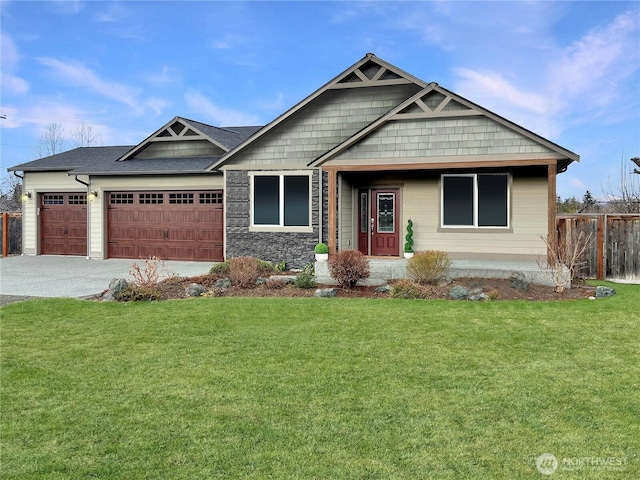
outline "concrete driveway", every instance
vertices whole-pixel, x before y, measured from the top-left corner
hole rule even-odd
[[[81,257],[47,256],[15,256],[0,258],[0,304],[7,303],[8,296],[30,297],[71,297],[80,298],[93,296],[107,289],[112,278],[121,278],[132,279],[129,271],[133,263],[142,264],[140,260],[116,259],[98,260]],[[165,261],[160,268],[160,275],[165,276],[181,276],[186,277],[207,274],[214,262],[197,262]]]

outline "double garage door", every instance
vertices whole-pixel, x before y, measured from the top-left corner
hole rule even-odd
[[[214,191],[152,192],[111,192],[106,194],[107,222],[107,257],[134,259],[156,256],[164,260],[223,261],[223,191]],[[41,254],[60,255],[87,255],[87,194],[77,193],[47,193],[40,195]]]
[[[223,191],[148,192],[111,192],[107,194],[107,255],[111,258],[146,258],[156,256],[164,260],[223,261]]]

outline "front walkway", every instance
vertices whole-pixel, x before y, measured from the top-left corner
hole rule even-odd
[[[447,272],[447,278],[508,278],[517,273],[523,274],[524,280],[530,283],[548,286],[555,286],[552,280],[540,270],[536,262],[485,261],[481,260],[453,260],[452,265]],[[367,281],[361,283],[368,285],[381,285],[391,280],[406,278],[406,258],[381,258],[369,257],[371,276]],[[315,262],[315,271],[318,283],[327,284],[336,284],[335,280],[330,277],[327,262]]]

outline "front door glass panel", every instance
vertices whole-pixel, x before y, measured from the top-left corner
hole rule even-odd
[[[378,233],[394,233],[395,229],[395,193],[381,193],[377,195],[378,215],[377,226]]]

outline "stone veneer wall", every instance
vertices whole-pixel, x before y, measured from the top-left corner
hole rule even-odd
[[[314,171],[312,178],[312,217],[313,233],[259,232],[249,232],[250,216],[250,179],[247,171],[239,171],[227,170],[226,175],[225,205],[226,227],[226,259],[241,256],[252,256],[260,259],[274,262],[285,261],[288,268],[301,268],[314,261],[314,247],[318,243],[319,225],[319,179],[318,170]]]

